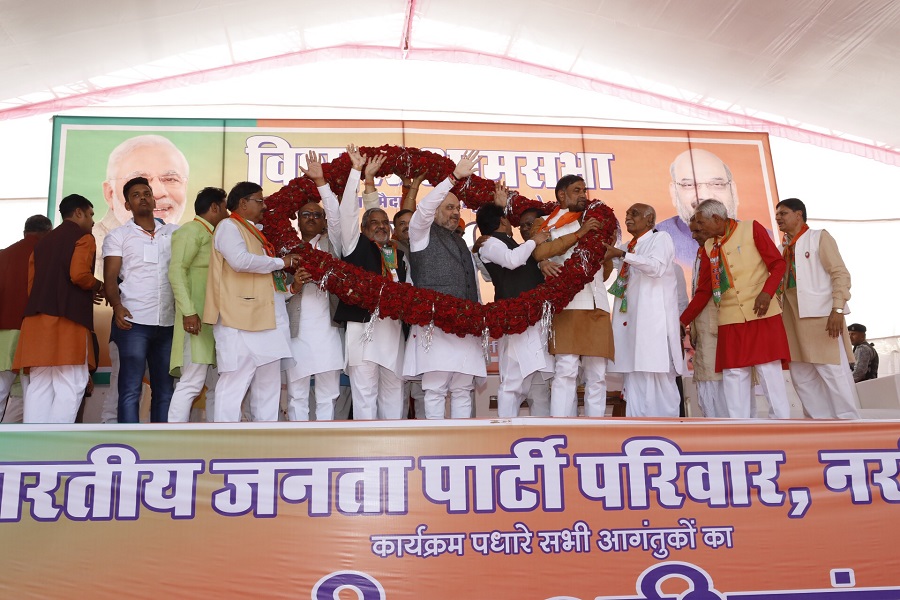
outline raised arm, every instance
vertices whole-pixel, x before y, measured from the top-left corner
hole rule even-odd
[[[339,209],[339,202],[324,177],[322,164],[316,152],[311,150],[307,156],[307,168],[299,166],[304,175],[312,179],[318,190],[326,216],[326,221],[328,229],[328,237],[333,251],[339,255],[342,250]]]
[[[452,175],[441,182],[420,202],[410,221],[409,234],[411,251],[417,251],[427,247],[430,235],[430,228],[433,223],[437,211],[457,180],[467,177],[473,173],[480,159],[478,151],[466,151],[457,163]]]

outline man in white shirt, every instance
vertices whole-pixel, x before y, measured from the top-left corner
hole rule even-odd
[[[450,191],[457,181],[472,174],[479,159],[477,150],[463,153],[451,175],[434,187],[433,191],[424,198],[411,218],[409,232],[413,283],[417,287],[428,289],[476,302],[479,298],[473,256],[463,240],[455,233],[459,223],[460,201]],[[403,375],[413,377],[421,374],[425,400],[426,419],[443,419],[446,399],[449,392],[451,403],[451,418],[467,418],[472,416],[472,395],[476,377],[486,377],[486,371],[480,336],[468,335],[462,338],[435,328],[429,346],[423,333],[423,326],[414,325],[411,332],[404,362]]]
[[[239,422],[241,418],[241,403],[249,387],[251,420],[256,421],[278,421],[282,372],[294,365],[289,342],[290,336],[286,304],[288,293],[284,269],[299,264],[296,255],[276,257],[274,248],[265,237],[258,223],[266,207],[261,186],[251,182],[242,182],[235,185],[228,194],[226,206],[232,215],[218,224],[215,230],[207,283],[203,322],[213,326],[219,379],[216,385],[215,422]]]
[[[508,192],[505,186],[498,182],[495,189],[495,203],[482,206],[477,211],[476,222],[483,237],[479,239],[478,253],[490,275],[495,291],[495,300],[514,298],[544,282],[544,277],[537,262],[531,255],[536,245],[549,239],[549,232],[540,232],[520,245],[512,237],[512,227],[504,213]],[[540,331],[540,323],[535,323],[521,333],[503,336],[499,342],[499,359],[500,381],[497,398],[498,416],[502,418],[517,417],[522,403],[531,389],[533,381],[551,379],[553,372],[553,362]],[[549,416],[549,393],[542,403],[532,407],[532,414]]]
[[[145,369],[149,370],[151,393],[151,422],[166,422],[174,385],[169,369],[175,312],[173,293],[168,278],[172,234],[179,226],[162,223],[154,218],[155,198],[147,178],[138,177],[127,181],[124,187],[125,207],[134,215],[130,221],[108,233],[103,244],[105,294],[113,308],[114,317],[111,335],[118,348],[120,360],[118,384],[118,420],[122,423],[138,423],[142,380]]]

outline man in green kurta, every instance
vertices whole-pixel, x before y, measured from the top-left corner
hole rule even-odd
[[[215,347],[212,326],[202,326],[202,321],[213,232],[217,224],[228,215],[226,208],[226,192],[221,188],[206,187],[199,192],[194,205],[196,217],[190,222],[180,227],[173,235],[169,279],[175,296],[176,312],[170,367],[170,375],[180,377],[170,403],[168,418],[169,422],[188,422],[192,405],[206,383],[207,389],[207,414],[211,421],[214,388],[217,377],[216,368],[209,368],[215,365]]]

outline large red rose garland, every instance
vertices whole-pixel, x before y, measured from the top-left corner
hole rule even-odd
[[[314,279],[345,302],[388,317],[423,326],[432,324],[446,332],[458,335],[482,335],[487,331],[492,337],[520,333],[549,314],[561,311],[602,266],[601,259],[606,252],[602,242],[614,240],[618,225],[612,209],[598,200],[590,204],[584,217],[600,220],[601,227],[582,238],[573,254],[565,263],[561,274],[514,299],[499,300],[489,304],[476,303],[390,280],[337,259],[302,242],[290,221],[304,204],[321,201],[316,186],[308,177],[295,179],[267,199],[268,213],[262,218],[267,238],[282,254],[299,253],[305,268]],[[381,177],[397,174],[402,177],[412,177],[423,172],[428,182],[439,183],[452,173],[456,165],[452,160],[429,151],[387,145],[376,148],[369,147],[359,148],[363,155],[385,154],[387,158],[376,176]],[[494,201],[494,182],[474,175],[456,183],[452,191],[465,206],[473,210]],[[337,197],[341,198],[351,167],[349,156],[344,152],[332,162],[323,165],[324,177]],[[510,219],[515,226],[524,210],[535,208],[547,215],[557,204],[532,200],[513,192],[510,199]]]

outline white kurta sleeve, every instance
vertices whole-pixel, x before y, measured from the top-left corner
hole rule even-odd
[[[410,220],[409,229],[410,248],[412,252],[420,251],[426,248],[430,240],[430,229],[438,209],[454,185],[449,177],[435,187],[418,205]]]
[[[239,225],[232,219],[225,219],[215,228],[214,246],[223,256],[225,260],[234,271],[265,274],[284,268],[284,261],[280,258],[250,253],[243,238],[237,228]]]
[[[341,256],[342,247],[341,242],[342,237],[341,232],[341,223],[338,200],[331,189],[328,183],[323,186],[317,187],[319,194],[322,199],[323,208],[326,214],[328,234],[328,238],[335,253]]]
[[[535,241],[529,240],[514,249],[510,249],[502,242],[495,238],[490,238],[484,242],[479,250],[479,254],[482,260],[496,264],[504,268],[512,270],[522,266],[526,263],[535,247]]]
[[[351,169],[344,191],[340,205],[340,238],[343,256],[347,256],[355,250],[361,236],[357,195],[361,172],[356,169]]]
[[[670,236],[664,232],[657,232],[648,234],[653,236],[639,253],[627,253],[622,260],[644,275],[654,278],[662,277],[668,267],[674,260],[674,246]]]

